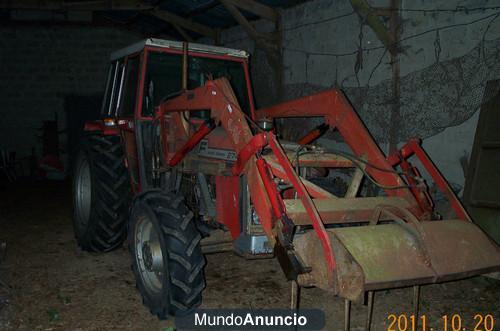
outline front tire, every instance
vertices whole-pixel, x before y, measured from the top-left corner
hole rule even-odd
[[[126,223],[131,192],[128,172],[124,164],[124,155],[119,136],[104,136],[92,134],[85,137],[82,143],[82,147],[75,163],[73,187],[73,221],[75,236],[79,245],[83,250],[97,252],[107,252],[120,246],[124,241],[126,234]]]
[[[168,315],[182,316],[187,314],[200,305],[205,284],[203,269],[205,265],[205,259],[202,253],[200,244],[201,236],[193,220],[193,214],[185,205],[182,198],[162,191],[149,191],[137,197],[134,202],[129,221],[129,243],[133,261],[132,266],[136,279],[136,284],[145,304],[152,313],[164,320]]]

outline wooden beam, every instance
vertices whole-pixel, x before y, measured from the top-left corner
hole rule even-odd
[[[387,28],[382,21],[373,8],[368,4],[366,0],[350,0],[352,6],[355,11],[362,17],[375,33],[377,37],[391,53],[395,52],[395,49],[391,43],[391,35]]]
[[[377,15],[380,16],[388,18],[392,15],[392,11],[390,8],[382,7],[372,7],[373,12]]]
[[[182,28],[176,24],[172,24],[172,25],[183,38],[185,41],[189,42],[193,42],[193,40],[191,36]]]
[[[248,34],[254,41],[258,40],[260,36],[258,32],[255,29],[237,8],[228,0],[220,0],[220,1],[224,6],[226,9],[233,17],[244,29]]]
[[[225,0],[225,2],[232,4],[232,5],[249,12],[258,16],[269,20],[275,22],[279,19],[279,15],[277,11],[271,7],[265,5],[253,0]]]
[[[390,0],[391,7],[391,15],[389,21],[391,47],[389,49],[390,53],[392,77],[391,83],[392,91],[392,97],[390,118],[389,137],[389,154],[397,150],[397,145],[399,141],[401,116],[400,107],[401,86],[400,67],[399,55],[398,53],[401,30],[399,9],[401,5],[401,0]]]
[[[201,15],[210,10],[216,7],[220,4],[218,0],[213,0],[209,2],[208,2],[193,9],[188,12],[187,12],[186,16],[191,18],[196,16]]]
[[[148,10],[154,7],[139,0],[124,0],[116,1],[118,0],[110,1],[103,0],[75,1],[67,1],[47,0],[43,1],[37,0],[18,0],[14,1],[8,0],[0,0],[0,9],[18,9],[41,10],[72,10],[77,11],[81,10],[88,11],[111,10]]]
[[[216,30],[210,27],[204,25],[181,17],[177,15],[171,13],[164,10],[159,10],[157,9],[151,12],[152,15],[170,23],[178,26],[184,29],[190,30],[202,35],[209,37],[215,40],[217,38],[217,34]]]

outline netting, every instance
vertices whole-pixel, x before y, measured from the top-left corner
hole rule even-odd
[[[450,60],[438,62],[422,70],[413,72],[401,78],[400,116],[398,141],[404,141],[413,136],[424,138],[434,135],[448,127],[458,125],[470,118],[480,107],[484,103],[498,93],[499,84],[492,90],[485,92],[487,81],[500,79],[500,39],[481,42],[467,54]],[[387,79],[376,85],[368,87],[346,87],[344,91],[358,113],[370,130],[378,142],[387,142],[389,137],[390,115],[393,102],[391,90],[391,80]],[[286,85],[285,90],[286,99],[290,99],[310,94],[324,89],[326,87],[307,83]],[[316,121],[311,121],[305,126],[303,120],[300,126],[292,125],[296,128],[300,128],[299,132],[304,132],[314,126]]]

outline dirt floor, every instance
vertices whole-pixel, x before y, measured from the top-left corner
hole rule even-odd
[[[40,182],[35,185],[19,185],[13,189],[0,188],[0,242],[7,242],[6,257],[0,264],[0,330],[167,330],[174,320],[160,321],[143,306],[131,271],[129,254],[125,246],[108,254],[92,254],[80,251],[77,246],[72,233],[70,189],[67,183]],[[223,253],[208,256],[208,265],[206,269],[207,284],[202,308],[287,308],[289,304],[290,286],[285,280],[276,260],[244,260],[231,253]],[[478,277],[462,281],[422,287],[421,312],[427,316],[428,328],[443,330],[443,322],[440,316],[457,314],[461,316],[465,330],[474,330],[474,314],[493,314],[496,321],[496,329],[500,329],[500,281],[483,277]],[[379,292],[375,294],[374,330],[387,330],[389,314],[411,314],[411,288]],[[343,300],[327,295],[319,289],[302,289],[301,307],[320,308],[326,312],[327,320],[326,330],[341,330],[343,325]],[[353,304],[352,317],[352,330],[363,330],[366,308],[361,304]]]

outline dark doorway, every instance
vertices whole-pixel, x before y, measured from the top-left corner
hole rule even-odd
[[[80,140],[83,133],[83,128],[86,121],[99,119],[100,115],[101,107],[103,96],[102,94],[97,94],[95,95],[69,95],[65,97],[64,106],[66,117],[67,146],[67,150],[69,161],[70,169],[72,169],[72,165],[77,153]]]
[[[500,245],[500,173],[497,166],[500,162],[500,80],[495,81],[489,81],[486,86],[484,102],[481,108],[472,152],[465,186],[464,199],[467,208],[476,223]]]

